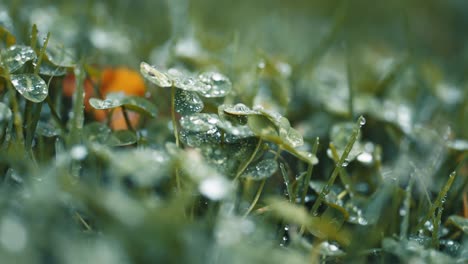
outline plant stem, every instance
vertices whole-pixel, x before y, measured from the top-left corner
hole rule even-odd
[[[178,148],[180,144],[179,141],[178,128],[177,124],[175,106],[175,95],[176,89],[174,85],[172,85],[171,90],[171,112],[172,122],[175,140],[176,145]]]
[[[132,125],[130,119],[128,115],[128,112],[125,106],[121,106],[121,107],[125,121],[128,129],[134,132],[135,132],[135,130]]]
[[[252,203],[244,215],[244,217],[248,216],[253,209],[257,203],[263,191],[264,186],[266,182],[266,179],[263,179],[258,189],[254,199]]]
[[[309,185],[314,166],[314,164],[313,163],[308,165],[306,177],[305,177],[302,185],[303,187],[302,186],[301,204],[304,205],[305,203],[305,199],[308,191]],[[317,137],[312,149],[312,152],[314,156],[316,156],[319,144],[319,137]]]
[[[401,224],[400,233],[400,240],[402,240],[406,238],[408,231],[410,217],[411,192],[414,181],[415,180],[411,177],[405,191],[405,199],[403,205],[404,214],[403,217]]]
[[[48,104],[49,108],[51,111],[52,117],[54,120],[59,126],[59,127],[64,134],[66,130],[66,129],[63,123],[54,106],[49,96],[46,99],[46,103]]]
[[[47,47],[50,36],[50,32],[49,32],[46,37],[44,44],[39,53],[38,56],[37,64],[36,64],[34,72],[35,74],[39,74],[40,70],[40,67],[42,62],[43,56],[45,53],[46,47]]]
[[[432,242],[432,246],[435,250],[439,250],[439,239],[438,234],[439,236],[439,230],[441,219],[442,214],[443,210],[443,207],[439,207],[435,216],[434,214],[433,221],[433,225]]]
[[[15,128],[17,141],[22,145],[24,145],[24,139],[22,119],[19,108],[18,102],[16,96],[16,92],[11,86],[11,85],[10,81],[7,81],[7,86],[9,90],[10,94],[10,98],[12,107],[13,117],[14,117],[13,121]]]

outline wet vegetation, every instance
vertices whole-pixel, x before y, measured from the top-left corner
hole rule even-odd
[[[314,1],[216,1],[212,0],[130,1],[40,1],[12,0],[0,5],[0,262],[5,263],[445,263],[466,263],[468,259],[468,99],[468,35],[468,5],[463,1]]]

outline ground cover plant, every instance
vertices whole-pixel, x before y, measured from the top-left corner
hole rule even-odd
[[[468,5],[461,1],[397,1],[377,4],[372,1],[185,1],[32,1],[16,0],[0,4],[0,263],[423,263],[466,263],[468,259],[468,169],[467,90],[468,43],[466,33]]]

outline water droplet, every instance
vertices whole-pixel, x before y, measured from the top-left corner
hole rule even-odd
[[[343,167],[347,167],[349,164],[349,160],[345,159],[342,163],[341,166]]]
[[[367,152],[364,152],[362,153],[357,156],[357,160],[362,163],[367,164],[371,164],[373,162],[373,158],[372,154]]]
[[[81,145],[75,145],[77,146],[73,146],[70,152],[71,157],[76,160],[82,160],[87,156],[88,152],[85,146]]]
[[[201,113],[197,113],[191,115],[183,116],[180,121],[181,127],[189,131],[196,132],[206,132],[214,129],[218,130],[217,129],[216,125],[219,121],[218,117],[214,114]]]
[[[216,176],[212,176],[206,178],[202,180],[199,186],[199,190],[201,194],[212,200],[220,200],[224,198],[228,195],[230,188],[230,182],[224,178],[222,177]]]
[[[359,120],[359,124],[361,127],[365,125],[366,124],[366,120],[364,116],[360,116],[358,122]]]
[[[101,110],[114,108],[122,106],[123,104],[120,100],[108,98],[104,100],[99,99],[95,98],[91,98],[90,100],[89,98],[89,102],[92,107],[96,109],[100,109]]]
[[[258,68],[260,69],[264,69],[266,65],[265,61],[261,60],[263,61],[260,61],[257,65]]]
[[[13,252],[19,252],[23,250],[26,246],[28,238],[28,234],[26,229],[24,225],[22,224],[20,220],[15,217],[6,215],[8,216],[4,216],[0,224],[0,243],[4,249]]]
[[[223,97],[232,89],[232,85],[229,79],[225,76],[219,73],[215,72],[207,72],[200,74],[198,78],[208,89],[200,91],[201,95],[205,97]]]
[[[202,111],[204,106],[204,104],[200,97],[194,92],[182,90],[183,89],[177,89],[175,97],[175,106],[176,112],[180,113],[182,115],[187,115],[197,113]]]
[[[407,212],[407,210],[406,209],[402,207],[402,208],[399,209],[399,212],[400,216],[406,216]]]
[[[252,165],[247,168],[246,171],[242,176],[242,177],[246,177],[251,178],[255,180],[259,180],[267,178],[273,175],[278,169],[278,164],[276,160],[272,159],[264,159],[259,162],[253,166]]]

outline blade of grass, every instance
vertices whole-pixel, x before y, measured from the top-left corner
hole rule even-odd
[[[411,177],[407,186],[405,190],[405,199],[402,206],[403,213],[402,217],[403,217],[401,224],[400,231],[400,240],[402,240],[406,239],[408,231],[409,225],[410,215],[411,195],[412,188],[414,181],[415,180]]]
[[[340,180],[341,180],[347,192],[348,194],[349,192],[350,197],[354,197],[354,192],[351,179],[349,177],[344,168],[340,168],[339,173]],[[338,162],[339,158],[338,152],[337,151],[333,143],[331,142],[329,145],[329,147],[332,153],[333,158],[335,162]]]
[[[356,126],[346,146],[340,159],[336,164],[331,176],[329,180],[322,189],[320,193],[311,210],[313,215],[317,215],[317,211],[325,197],[330,191],[331,187],[335,181],[343,164],[348,156],[357,139],[360,132],[360,128],[365,124],[365,119],[362,115],[358,119]]]
[[[309,188],[309,184],[313,170],[314,166],[314,164],[309,164],[307,169],[307,173],[305,177],[303,182],[302,187],[301,204],[304,205],[305,203],[305,199]],[[312,153],[315,157],[316,156],[319,144],[319,137],[317,137],[315,142],[312,148]]]
[[[425,222],[432,218],[433,218],[434,214],[438,208],[442,207],[445,202],[446,196],[453,183],[455,178],[456,178],[456,173],[454,170],[449,176],[449,178],[444,186],[438,194],[437,198],[436,199],[430,208],[427,214],[419,223],[416,227],[414,231],[418,230],[423,226]]]

